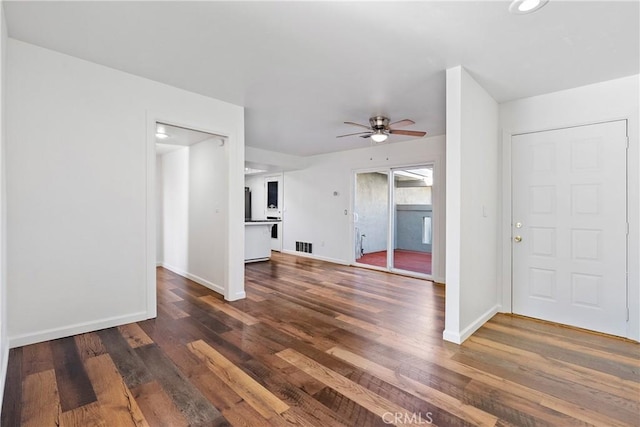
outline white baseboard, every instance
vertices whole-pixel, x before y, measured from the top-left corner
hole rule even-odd
[[[145,320],[149,318],[147,312],[143,311],[122,316],[118,316],[99,320],[75,324],[74,325],[55,328],[24,334],[9,337],[9,347],[13,348],[36,343],[75,335],[136,322]]]
[[[461,331],[455,331],[445,330],[443,333],[443,340],[451,342],[457,344],[461,344],[483,325],[495,315],[499,312],[501,306],[497,304],[487,311],[475,320],[469,325]]]
[[[246,298],[246,292],[244,291],[240,292],[239,292],[234,295],[233,295],[228,298],[225,295],[225,300],[230,301],[235,301],[240,300]]]
[[[342,265],[349,265],[349,263],[339,259],[332,258],[319,256],[312,254],[304,253],[291,250],[283,250],[282,253],[308,258],[329,262]]]
[[[191,280],[216,292],[224,296],[224,287],[221,286],[207,280],[196,275],[187,272],[183,270],[166,263],[162,263],[162,267],[167,269],[179,275]]]

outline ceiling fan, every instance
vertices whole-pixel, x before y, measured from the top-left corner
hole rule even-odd
[[[346,124],[352,125],[367,129],[367,131],[365,131],[337,136],[338,138],[357,135],[363,138],[371,138],[374,142],[379,143],[384,142],[391,134],[421,137],[425,136],[426,132],[422,131],[402,130],[396,128],[415,124],[415,122],[409,119],[405,119],[390,123],[389,118],[382,116],[374,116],[369,119],[370,126],[368,126],[352,122],[343,122]]]

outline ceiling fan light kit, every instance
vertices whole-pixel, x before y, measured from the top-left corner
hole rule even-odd
[[[377,130],[375,133],[370,136],[373,141],[377,143],[381,143],[385,141],[388,137],[388,135],[381,130]]]
[[[363,138],[370,138],[375,143],[381,143],[386,141],[389,136],[394,134],[418,137],[422,137],[426,135],[425,131],[400,130],[392,127],[392,126],[401,127],[415,124],[415,122],[409,119],[405,119],[390,123],[389,118],[382,116],[374,116],[369,119],[369,126],[353,122],[343,122],[346,124],[368,129],[365,131],[337,136],[338,138],[350,136],[359,136]]]

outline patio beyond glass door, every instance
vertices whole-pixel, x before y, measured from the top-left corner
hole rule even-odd
[[[433,166],[416,166],[408,168],[397,168],[355,173],[354,216],[354,238],[355,262],[360,265],[423,276],[432,274],[433,213],[432,199]]]

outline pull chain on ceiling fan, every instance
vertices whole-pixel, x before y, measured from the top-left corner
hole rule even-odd
[[[338,138],[357,135],[363,138],[371,138],[374,142],[379,143],[384,142],[391,134],[421,137],[425,136],[427,132],[422,131],[402,130],[396,128],[415,124],[415,122],[409,119],[405,119],[390,123],[390,121],[387,117],[381,116],[374,116],[369,119],[370,126],[368,126],[353,122],[344,122],[345,124],[357,126],[368,130],[364,131],[337,136]]]

